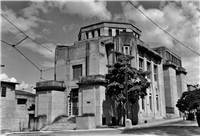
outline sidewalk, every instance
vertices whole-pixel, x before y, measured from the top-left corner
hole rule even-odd
[[[174,118],[176,119],[161,120],[157,121],[156,119],[155,122],[148,123],[135,125],[130,128],[131,129],[145,128],[152,127],[160,125],[163,125],[168,123],[172,123],[182,121],[184,120],[181,118]],[[69,132],[84,131],[98,131],[113,130],[124,130],[127,128],[123,127],[119,127],[117,128],[99,128],[87,130],[66,130],[56,131],[57,132]],[[55,131],[33,131],[34,132],[12,132],[3,134],[0,136],[6,136],[10,134],[29,134],[33,133],[31,134],[38,133],[50,133]],[[189,126],[193,125],[191,126],[197,126],[197,125],[196,121],[192,122],[188,122],[187,126],[188,125]],[[180,124],[175,124],[178,125],[182,125]],[[172,126],[174,125],[173,123]]]

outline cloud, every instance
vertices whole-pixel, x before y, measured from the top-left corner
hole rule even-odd
[[[0,80],[2,81],[13,82],[17,82],[17,80],[13,77],[9,78],[5,73],[1,73],[3,74],[0,74]]]
[[[28,36],[37,41],[41,41],[38,39],[44,39],[46,38],[42,35],[36,32],[37,29],[40,29],[40,24],[43,23],[50,23],[51,21],[44,20],[40,18],[40,13],[46,14],[50,12],[52,7],[53,8],[59,8],[63,13],[74,14],[79,15],[84,18],[94,18],[92,17],[98,18],[102,20],[109,20],[111,17],[111,15],[106,8],[106,2],[100,1],[95,1],[92,0],[88,1],[70,2],[66,1],[62,2],[58,1],[29,2],[29,5],[25,8],[22,9],[18,12],[16,12],[11,9],[9,9],[5,6],[3,6],[2,10],[2,14],[12,22],[21,30],[27,34]],[[31,51],[36,52],[47,58],[53,59],[54,57],[55,45],[52,43],[43,43],[41,44],[52,51],[50,51],[40,46],[33,42],[29,39],[25,39],[19,46],[24,47],[31,50]],[[11,35],[14,37],[11,42],[14,41],[14,43],[26,37],[13,26],[6,20],[2,18],[2,33]],[[67,32],[71,31],[76,25],[72,24],[68,26],[63,26],[63,31]],[[42,31],[43,33],[50,34],[50,30],[43,28]]]
[[[45,34],[47,34],[47,35],[51,33],[49,29],[45,29],[45,28],[41,31]]]
[[[84,19],[89,18],[97,18],[101,20],[110,20],[111,18],[111,13],[107,10],[106,5],[107,5],[105,1],[100,1],[92,0],[82,1],[84,0],[76,2],[68,1],[63,1],[49,2],[49,6],[56,7],[58,7],[60,10],[62,12],[75,15],[75,14],[80,16],[84,18]]]
[[[23,82],[18,85],[16,85],[16,90],[22,90],[28,92],[35,93],[36,91],[33,86],[34,85],[27,84],[23,81],[21,81]]]
[[[54,66],[54,62],[50,61],[52,62],[48,61],[44,61],[42,64],[42,66],[50,68],[53,68]]]
[[[67,33],[71,31],[76,27],[78,26],[74,24],[69,24],[71,25],[65,25],[62,27],[63,31]]]
[[[146,9],[141,5],[137,5],[137,7],[157,24],[162,27],[162,28],[181,42],[187,46],[200,53],[199,43],[200,37],[200,29],[199,25],[200,17],[200,13],[199,2],[183,1],[171,2],[162,2],[159,9],[152,8]],[[187,77],[187,82],[199,83],[200,79],[199,74],[200,76],[199,65],[199,57],[191,51],[181,45],[175,40],[166,34],[145,17],[145,16],[136,9],[128,2],[122,2],[123,13],[114,15],[112,19],[119,21],[124,20],[132,23],[137,27],[142,30],[142,35],[141,39],[152,47],[165,46],[171,50],[177,53],[182,59],[182,63],[188,72]],[[198,62],[191,61],[195,58]]]
[[[18,85],[16,85],[16,90],[23,90],[28,92],[35,93],[36,92],[34,88],[33,89],[33,85],[26,84],[23,80],[22,83],[21,83]],[[10,78],[6,75],[8,74],[3,73],[1,74],[0,75],[0,80],[2,81],[13,82],[17,83],[17,80],[13,77]]]
[[[38,53],[44,57],[49,59],[53,60],[55,55],[55,47],[57,46],[52,43],[47,43],[41,44],[44,46],[39,45],[35,43],[30,40],[27,40],[25,41],[19,45],[19,46],[27,48],[33,51],[34,52]]]

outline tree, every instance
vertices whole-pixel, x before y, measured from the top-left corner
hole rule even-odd
[[[183,93],[181,97],[178,101],[176,105],[176,106],[181,112],[186,113],[184,112],[189,112],[195,110],[199,110],[200,106],[200,89],[196,89],[196,90],[184,92]]]
[[[146,78],[146,75],[150,73],[151,72],[138,70],[130,65],[130,61],[135,57],[129,55],[125,55],[121,53],[117,52],[113,52],[115,53],[117,57],[117,61],[112,65],[108,66],[109,70],[108,69],[108,74],[106,74],[106,79],[108,83],[107,87],[106,88],[106,95],[110,97],[112,100],[116,101],[119,106],[119,104],[125,107],[125,104],[127,105],[126,108],[127,114],[128,112],[128,104],[127,104],[128,100],[131,104],[135,104],[140,98],[144,98],[147,94],[146,90],[150,85],[150,84]],[[126,99],[127,97],[125,96],[128,96],[128,99]]]

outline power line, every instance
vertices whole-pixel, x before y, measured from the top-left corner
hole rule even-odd
[[[44,48],[48,50],[53,53],[55,53],[49,49],[41,44],[30,37],[24,32],[21,30],[13,23],[7,18],[2,14],[0,15],[9,22],[22,33],[28,38],[31,39],[31,40],[39,45],[40,45]]]
[[[27,38],[28,38],[37,44],[41,46],[46,49],[52,53],[56,56],[58,56],[54,53],[56,52],[54,52],[48,48],[43,45],[32,38],[30,37],[25,33],[21,30],[13,23],[7,18],[2,14],[0,15],[9,22],[22,33],[26,36],[26,38],[22,40],[18,43],[22,43],[20,42],[24,40]],[[66,59],[59,56],[59,58],[61,58],[66,61]],[[48,71],[48,69],[46,70],[42,70],[44,71]]]
[[[19,50],[14,46],[16,45],[13,45],[2,40],[1,39],[2,42],[13,47],[14,48],[23,56],[35,67],[40,71],[43,71],[37,66],[27,57]]]
[[[147,18],[155,25],[167,34],[179,43],[193,52],[200,56],[200,53],[197,52],[191,48],[187,46],[181,42],[173,36],[170,34],[157,24],[143,12],[139,9],[130,1],[127,1],[139,11]]]

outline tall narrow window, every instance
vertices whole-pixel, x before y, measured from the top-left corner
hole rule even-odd
[[[139,70],[143,71],[143,59],[141,58],[139,58]]]
[[[154,80],[157,81],[157,65],[154,65]]]
[[[170,53],[166,51],[166,60],[170,60]]]
[[[95,36],[95,31],[92,31],[92,38],[96,37]]]
[[[142,108],[144,111],[145,107],[145,98],[142,98]]]
[[[109,33],[109,36],[112,36],[112,29],[108,29]]]
[[[86,39],[89,39],[89,35],[87,31],[86,34]]]
[[[6,97],[6,87],[2,87],[2,90],[1,97]]]
[[[100,31],[100,29],[98,29],[98,37],[100,37],[101,36]]]
[[[73,79],[77,79],[82,76],[82,64],[80,65],[76,65],[72,66],[73,70]]]
[[[156,95],[156,101],[157,109],[159,112],[159,106],[158,95]]]
[[[124,45],[124,49],[123,50],[125,55],[130,55],[130,46],[128,45]]]
[[[116,35],[119,35],[119,31],[120,30],[116,29]]]
[[[152,97],[150,93],[149,100],[150,110],[152,110]]]
[[[78,89],[73,89],[71,90],[72,92],[72,97],[71,95],[72,99],[71,97],[72,101],[72,114],[74,115],[78,115]]]
[[[151,67],[151,63],[147,61],[147,71],[150,71],[150,74],[148,75],[147,76],[148,79],[152,78],[151,77]]]

